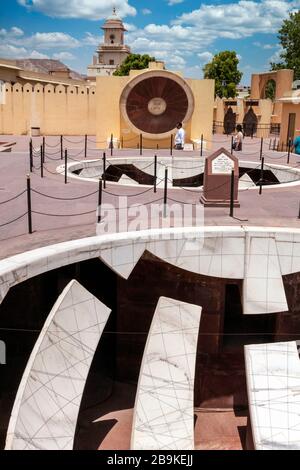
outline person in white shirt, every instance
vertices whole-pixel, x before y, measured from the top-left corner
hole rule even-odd
[[[179,150],[183,150],[184,149],[185,139],[185,131],[182,126],[182,123],[180,122],[179,121],[176,127],[177,127],[177,132],[175,138],[175,149]]]
[[[237,133],[234,138],[233,146],[233,150],[240,151],[242,151],[243,140],[244,136],[241,125],[237,125],[236,129],[237,131]]]

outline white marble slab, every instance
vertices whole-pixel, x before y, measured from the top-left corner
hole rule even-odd
[[[146,345],[140,372],[135,404],[131,443],[131,450],[194,450],[194,382],[197,342],[201,313],[201,307],[172,299],[161,297],[156,308]]]
[[[260,450],[300,450],[300,365],[296,341],[245,346],[245,355],[248,397],[254,448]]]
[[[248,189],[252,187],[256,187],[256,185],[255,184],[247,173],[244,174],[244,175],[239,178],[239,185],[238,183],[239,190],[244,189]]]
[[[270,313],[288,311],[288,307],[285,292],[277,249],[276,240],[272,237],[257,237],[249,235],[247,237],[245,271],[243,292],[244,306],[247,310],[247,314],[254,314],[263,312]]]
[[[30,357],[17,393],[9,424],[6,442],[6,450],[72,450],[74,437],[81,400],[86,381],[94,354],[110,314],[110,309],[103,304],[76,281],[71,281],[58,299],[47,319]]]

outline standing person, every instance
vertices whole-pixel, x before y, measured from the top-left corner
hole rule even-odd
[[[177,126],[177,132],[175,138],[175,149],[179,150],[183,150],[184,149],[185,139],[185,131],[182,126],[182,122],[178,122],[176,128]]]
[[[300,129],[297,129],[296,132],[296,136],[294,141],[293,144],[295,152],[298,155],[300,155]]]
[[[244,136],[242,129],[242,127],[239,123],[236,128],[237,133],[234,138],[233,146],[233,150],[240,151],[242,151],[242,147]]]

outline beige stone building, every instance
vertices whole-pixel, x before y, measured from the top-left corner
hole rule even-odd
[[[115,146],[136,148],[142,135],[143,147],[156,148],[169,148],[178,122],[182,122],[186,132],[186,143],[192,146],[199,146],[202,134],[204,141],[204,147],[210,148],[212,137],[214,94],[214,80],[185,79],[179,74],[165,70],[164,64],[160,62],[149,63],[149,69],[130,72],[129,76],[121,77],[113,76],[97,77],[96,86],[79,82],[75,85],[66,83],[22,83],[18,80],[14,85],[12,79],[4,84],[4,100],[0,106],[0,133],[30,135],[37,127],[42,135],[97,135],[97,147],[102,148],[109,146],[111,135],[113,135]],[[20,69],[13,72],[19,77]]]
[[[293,71],[286,69],[258,74],[253,74],[251,82],[251,92],[250,96],[245,98],[225,99],[216,98],[214,109],[214,128],[216,133],[226,133],[230,134],[234,131],[237,124],[242,124],[246,136],[255,135],[259,137],[267,138],[271,135],[279,135],[282,121],[283,103],[282,98],[291,91],[293,80]],[[274,100],[266,98],[266,93],[267,85],[272,81],[275,92]]]
[[[289,141],[293,141],[296,135],[296,130],[300,130],[300,89],[295,88],[290,90],[285,96],[279,99],[279,102],[282,107],[281,132],[280,130],[280,142],[279,146],[287,147]]]
[[[9,60],[0,58],[0,81],[12,84],[13,85],[16,83],[22,84],[30,83],[33,85],[38,83],[58,85],[58,84],[79,86],[87,84],[86,83],[85,77],[71,70],[64,64],[58,60],[48,59],[29,59]]]
[[[131,52],[130,48],[125,43],[125,34],[126,30],[122,21],[116,14],[116,10],[114,7],[113,13],[106,21],[102,28],[104,31],[104,42],[100,44],[97,50],[97,54],[93,59],[93,64],[88,67],[88,77],[91,78],[99,76],[109,76],[113,74],[117,68],[126,58]]]

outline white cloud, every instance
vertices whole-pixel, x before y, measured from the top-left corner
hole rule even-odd
[[[32,51],[32,52],[26,55],[26,58],[39,59],[49,59],[49,56],[45,54],[39,52],[35,50]]]
[[[112,13],[112,6],[116,7],[118,15],[123,17],[136,15],[136,9],[129,4],[128,0],[114,0],[114,3],[110,0],[50,0],[18,0],[18,3],[23,6],[32,11],[37,11],[52,17],[89,19],[90,20],[97,20],[104,19]]]
[[[68,34],[59,32],[55,32],[43,33],[38,32],[30,36],[24,37],[26,36],[21,35],[21,30],[18,28],[12,28],[12,30],[7,31],[4,29],[0,30],[0,43],[9,43],[14,46],[31,48],[38,50],[45,50],[58,47],[67,48],[78,48],[81,44],[78,40]]]
[[[198,53],[197,56],[200,58],[201,62],[205,63],[209,62],[213,58],[213,54],[207,51],[207,52]]]
[[[148,15],[152,14],[152,11],[151,10],[147,8],[143,8],[141,11],[143,15]]]
[[[281,55],[283,51],[284,50],[280,47],[282,46],[278,46],[278,48],[274,53],[269,59],[269,62],[272,62],[277,63],[282,61]]]
[[[168,5],[171,6],[176,5],[174,4],[179,4],[184,2],[184,0],[168,0]]]
[[[264,44],[260,42],[256,42],[258,41],[254,42],[253,41],[253,45],[260,48],[261,49],[268,50],[272,49],[276,49],[278,46],[279,45],[269,44]]]
[[[80,42],[76,39],[68,34],[59,32],[39,33],[39,32],[25,39],[25,45],[39,49],[47,49],[60,47],[65,48],[75,48],[80,46]]]
[[[193,28],[204,29],[207,35],[214,39],[221,37],[236,39],[248,37],[256,33],[276,33],[281,25],[284,18],[287,18],[290,11],[300,8],[300,0],[295,0],[291,1],[285,0],[261,0],[260,2],[251,0],[242,0],[232,3],[215,5],[202,4],[200,8],[189,13],[185,13],[173,22],[173,24],[189,26]]]
[[[58,53],[53,54],[52,58],[57,60],[64,61],[71,61],[76,59],[76,57],[72,54],[68,52],[63,51]]]
[[[23,30],[17,27],[13,27],[9,30],[3,29],[5,28],[0,29],[0,41],[1,39],[1,38],[5,38],[7,41],[22,37],[24,34]]]
[[[10,29],[12,35],[16,37],[20,37],[24,35],[24,31],[21,29],[17,27],[12,27],[11,30]]]
[[[13,59],[22,58],[26,56],[27,55],[27,51],[25,48],[21,47],[16,47],[12,45],[6,44],[0,44],[0,57]]]
[[[125,26],[126,30],[130,32],[138,30],[137,29],[137,28],[134,24],[124,23],[124,28]]]

